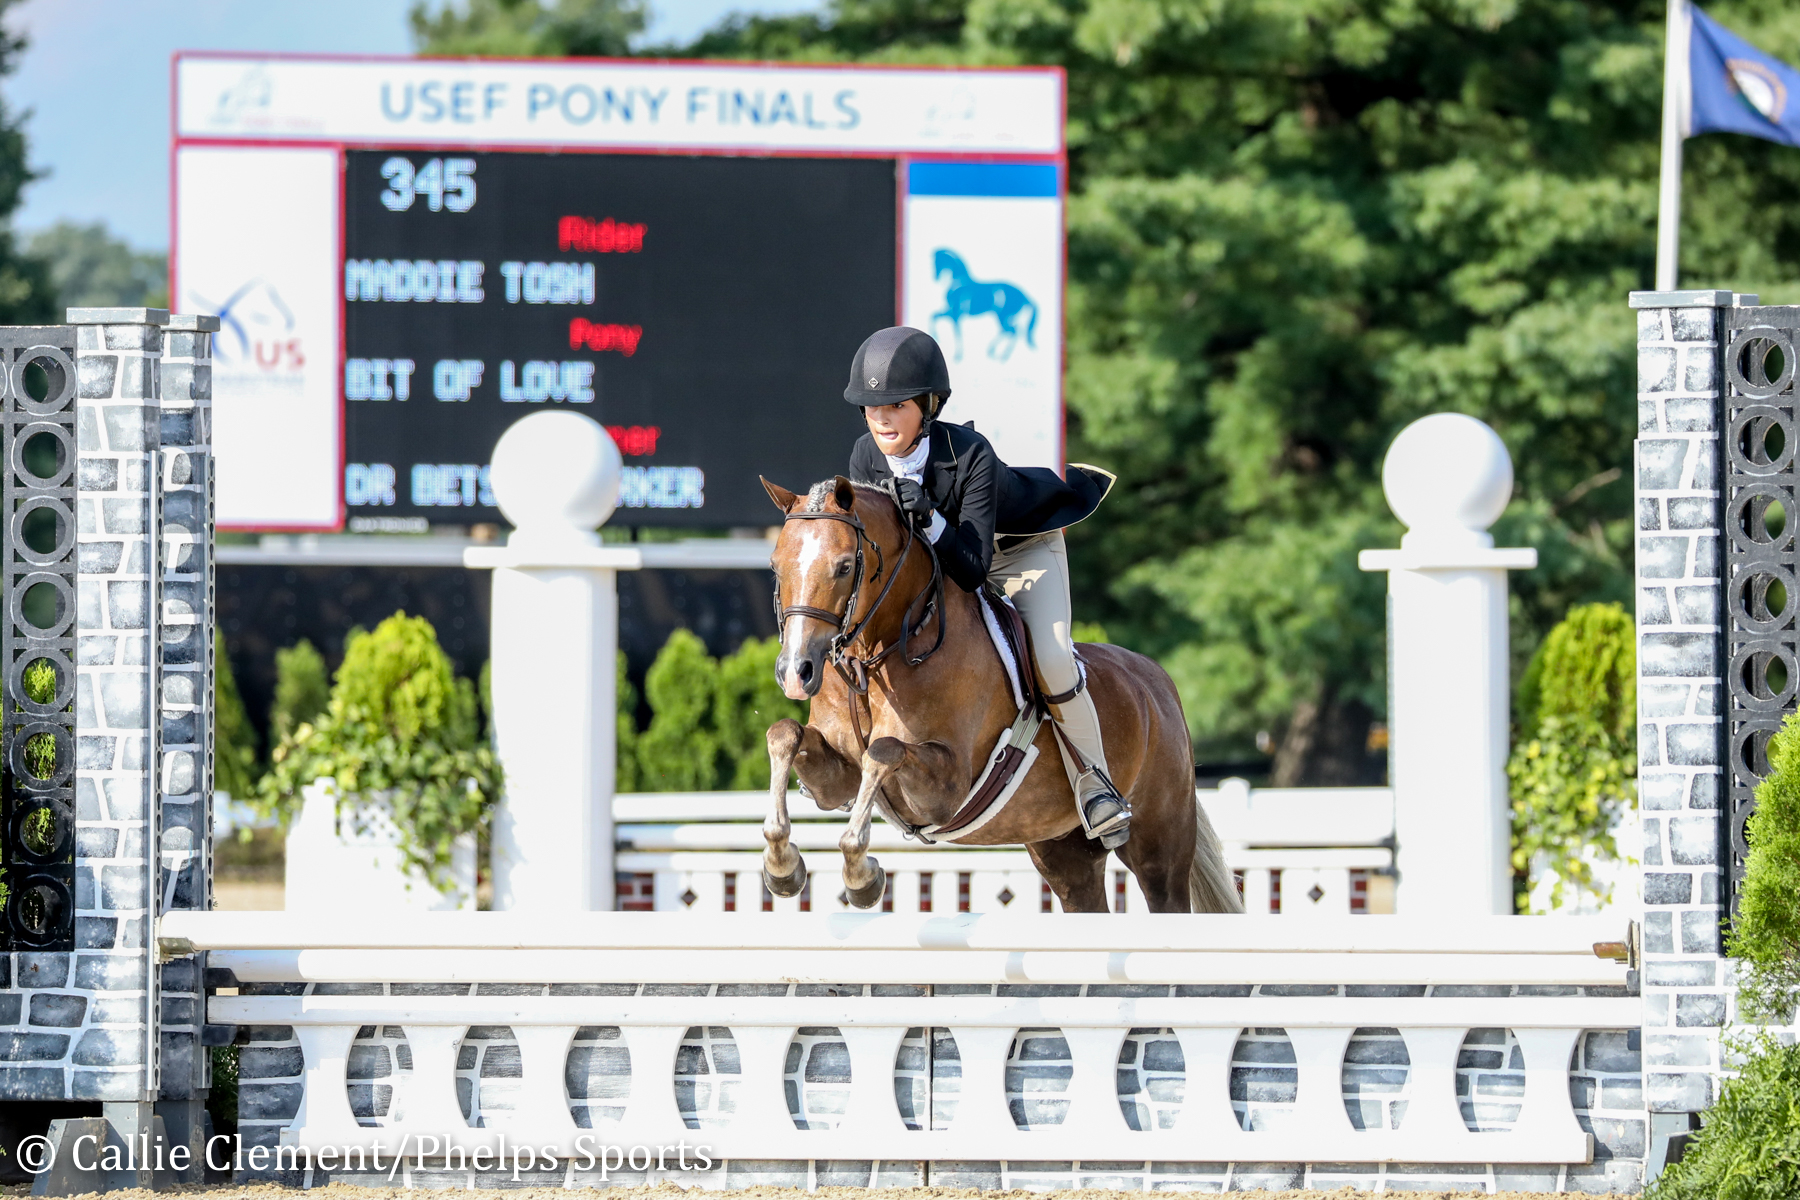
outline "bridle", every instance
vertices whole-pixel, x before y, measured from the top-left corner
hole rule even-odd
[[[942,569],[934,553],[927,548],[932,570],[930,582],[905,606],[899,639],[872,656],[851,654],[850,650],[882,607],[898,578],[917,539],[915,527],[891,492],[907,536],[893,572],[886,572],[884,553],[855,512],[790,512],[783,520],[829,520],[851,525],[857,539],[850,593],[843,613],[806,605],[782,606],[779,577],[775,584],[773,602],[779,628],[784,628],[789,617],[799,615],[824,621],[837,627],[827,657],[854,694],[867,696],[869,675],[898,649],[905,664],[918,668],[941,648],[945,634]],[[938,616],[937,636],[931,647],[915,658],[910,651],[910,640],[922,632],[934,610]],[[863,586],[881,579],[885,573],[887,578],[862,619],[854,620]],[[853,729],[865,750],[868,744],[859,720],[855,700],[850,705]],[[865,543],[875,554],[875,570],[866,577]],[[923,600],[923,606],[915,623],[910,617]]]

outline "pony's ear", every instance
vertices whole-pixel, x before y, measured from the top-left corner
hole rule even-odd
[[[781,509],[784,513],[790,511],[798,498],[797,494],[770,481],[765,477],[759,476],[759,480],[775,506]]]
[[[854,487],[850,480],[840,474],[834,478],[834,498],[841,509],[846,512],[852,511],[854,507],[855,497]]]

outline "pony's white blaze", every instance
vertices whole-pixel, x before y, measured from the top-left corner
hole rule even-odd
[[[812,564],[824,551],[824,540],[822,531],[817,529],[807,529],[802,534],[802,543],[796,567],[799,575],[805,576]],[[809,525],[814,525],[818,522],[805,522]]]
[[[805,617],[797,614],[784,621],[781,631],[780,681],[785,695],[793,699],[807,699],[807,694],[799,681],[794,675],[793,666],[802,647]],[[793,576],[803,580],[825,551],[823,532],[816,529],[807,529],[801,533],[801,544]]]

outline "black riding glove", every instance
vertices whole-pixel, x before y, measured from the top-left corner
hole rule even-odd
[[[901,509],[912,521],[921,526],[928,524],[934,510],[931,499],[920,484],[908,478],[903,477],[895,479],[895,495]]]

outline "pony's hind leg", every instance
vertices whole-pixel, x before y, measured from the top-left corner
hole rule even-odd
[[[1063,837],[1027,844],[1027,849],[1040,873],[1055,893],[1064,912],[1110,912],[1106,882],[1107,851],[1078,827]]]
[[[772,807],[762,829],[766,844],[763,856],[762,879],[773,895],[787,897],[798,895],[804,887],[807,877],[804,861],[791,844],[791,825],[787,804],[787,784],[794,760],[799,751],[806,731],[797,720],[783,719],[768,730],[767,739],[771,765],[770,801]]]

